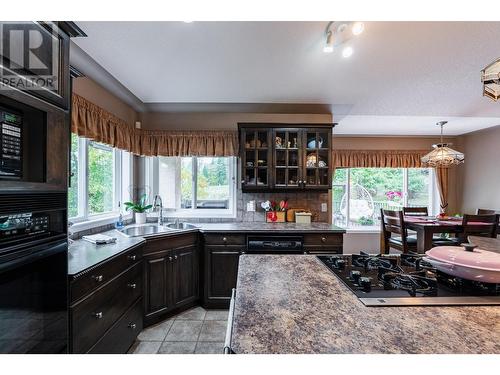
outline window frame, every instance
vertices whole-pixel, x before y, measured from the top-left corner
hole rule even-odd
[[[429,199],[428,209],[429,207],[429,215],[434,215],[438,213],[440,201],[439,194],[437,187],[437,182],[434,168],[393,168],[396,169],[402,169],[403,175],[403,197],[402,204],[405,208],[408,204],[409,169],[428,169],[430,179],[428,195]],[[348,230],[358,232],[380,232],[380,224],[363,226],[353,226],[349,225],[350,221],[350,211],[351,179],[351,169],[386,169],[384,168],[338,168],[346,170],[346,180],[345,184],[341,183],[335,183],[334,181],[335,175],[332,179],[332,191],[334,186],[347,186],[346,191],[346,211],[347,225],[343,226],[342,227]],[[333,198],[332,201],[332,221],[335,225],[334,215],[335,213],[333,207]]]
[[[229,159],[228,165],[229,197],[229,207],[226,209],[204,209],[196,207],[197,192],[198,156],[192,156],[192,182],[191,180],[192,192],[191,196],[192,201],[191,208],[169,207],[164,207],[163,216],[169,218],[225,218],[232,219],[237,217],[236,203],[237,197],[237,178],[238,162],[236,157],[225,157]],[[159,191],[159,157],[149,157],[146,162],[145,175],[145,181],[152,187],[151,191],[153,196],[157,195]],[[180,185],[180,180],[176,180],[175,183]],[[178,172],[178,177],[181,177]]]
[[[72,226],[73,231],[82,230],[98,225],[104,225],[113,222],[120,214],[119,205],[121,202],[122,210],[122,214],[125,218],[132,217],[131,213],[127,215],[123,210],[123,202],[130,200],[130,193],[127,188],[127,185],[132,186],[133,166],[133,158],[131,154],[125,151],[114,148],[111,146],[103,145],[113,153],[113,207],[111,211],[100,213],[90,213],[88,200],[89,174],[88,156],[90,147],[93,140],[78,136],[78,187],[77,194],[78,216],[72,217],[68,216],[68,220],[75,225]]]

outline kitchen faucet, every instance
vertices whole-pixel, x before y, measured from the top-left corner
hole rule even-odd
[[[153,203],[153,209],[156,210],[159,208],[158,215],[158,225],[163,225],[163,218],[162,213],[163,209],[161,196],[159,195],[155,195]]]

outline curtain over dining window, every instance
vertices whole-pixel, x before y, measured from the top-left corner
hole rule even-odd
[[[336,168],[424,168],[421,159],[429,150],[334,150],[332,154],[333,166],[333,176]],[[442,213],[446,211],[448,204],[448,169],[444,168],[435,168],[437,183],[441,202],[440,204]]]
[[[72,132],[83,137],[143,156],[178,156],[182,157],[193,156],[219,157],[236,156],[238,152],[238,137],[236,131],[178,131],[148,130],[136,129],[131,125],[77,94],[73,94],[72,101]]]

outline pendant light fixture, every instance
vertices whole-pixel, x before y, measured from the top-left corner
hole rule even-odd
[[[460,164],[464,162],[464,154],[448,147],[452,145],[451,143],[443,143],[443,127],[448,121],[441,121],[436,124],[441,127],[440,134],[440,143],[432,145],[434,149],[423,157],[421,159],[422,163],[430,167],[444,167],[444,168]]]

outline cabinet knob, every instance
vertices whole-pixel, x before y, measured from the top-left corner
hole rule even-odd
[[[97,319],[99,319],[103,318],[103,313],[101,312],[96,312],[98,313],[94,313],[94,317]]]
[[[242,255],[247,253],[245,251],[241,251],[240,254],[242,254]]]
[[[138,258],[137,257],[136,255],[129,255],[128,258],[129,260],[134,261]]]
[[[135,323],[131,323],[127,326],[132,329],[136,329],[136,327],[137,327]]]
[[[227,242],[227,237],[223,237],[222,240],[223,242]]]
[[[173,260],[173,259],[170,255],[169,258],[168,258],[171,263]]]
[[[178,258],[177,254],[176,256],[175,254],[174,259],[177,260]]]
[[[131,289],[136,289],[137,285],[136,283],[130,283],[126,285]]]
[[[241,184],[244,185],[245,184],[245,180],[241,180]]]
[[[102,275],[98,275],[96,276],[92,276],[93,279],[97,282],[102,282],[104,278],[103,277]]]
[[[325,243],[327,239],[325,239],[327,238],[323,236],[322,238],[321,236],[321,242]]]

